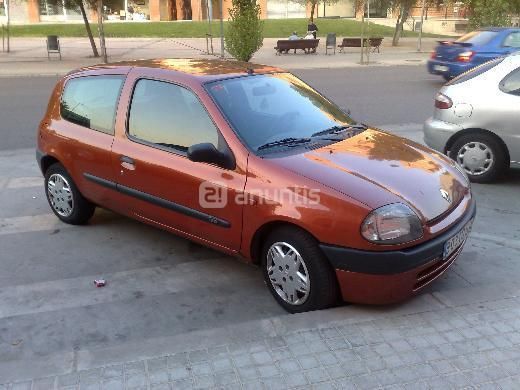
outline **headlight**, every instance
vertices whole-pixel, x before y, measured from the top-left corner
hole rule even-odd
[[[371,242],[379,244],[400,244],[415,240],[423,236],[423,232],[421,223],[415,212],[407,206],[401,203],[396,203],[381,207],[371,212],[366,218],[361,226],[361,233],[364,238]]]

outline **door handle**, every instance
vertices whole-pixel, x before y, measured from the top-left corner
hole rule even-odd
[[[134,164],[134,160],[131,158],[127,156],[121,156],[120,159],[121,162],[124,163],[132,164],[132,165]]]
[[[121,156],[120,158],[121,166],[126,169],[131,170],[135,170],[135,164],[133,159],[127,156]]]

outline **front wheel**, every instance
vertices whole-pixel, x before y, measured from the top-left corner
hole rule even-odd
[[[94,213],[95,209],[94,205],[82,196],[72,178],[61,164],[55,162],[45,173],[45,184],[47,200],[54,214],[62,221],[69,224],[78,225],[87,223]]]
[[[283,227],[272,232],[264,244],[262,254],[262,265],[266,284],[277,302],[290,313],[295,313],[321,309],[332,306],[337,301],[338,291],[336,276],[332,268],[319,248],[315,239],[306,232],[290,227]]]
[[[456,161],[464,170],[471,181],[479,183],[488,183],[494,181],[507,169],[509,161],[503,147],[495,137],[482,133],[478,134],[470,134],[462,136],[455,141],[450,150],[450,157]]]

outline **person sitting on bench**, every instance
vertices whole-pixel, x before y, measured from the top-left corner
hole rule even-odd
[[[296,32],[295,31],[287,38],[290,40],[296,40],[300,39]]]

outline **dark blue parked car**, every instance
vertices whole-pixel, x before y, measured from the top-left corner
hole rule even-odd
[[[520,51],[520,28],[486,28],[480,30],[474,31],[467,34],[454,41],[439,41],[440,45],[438,45],[432,53],[430,59],[427,64],[428,71],[433,74],[442,75],[447,81],[476,66],[493,59],[516,51]]]

